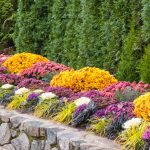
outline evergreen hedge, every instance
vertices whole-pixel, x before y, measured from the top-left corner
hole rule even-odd
[[[93,66],[102,68],[108,70],[116,75],[119,79],[132,81],[134,80],[138,81],[142,78],[143,82],[144,81],[141,70],[146,70],[141,68],[142,61],[146,57],[142,55],[147,55],[147,52],[144,53],[144,49],[149,52],[148,44],[150,43],[150,4],[149,0],[105,0],[101,1],[97,0],[53,0],[49,1],[37,0],[22,0],[18,2],[17,20],[15,28],[14,39],[18,52],[26,51],[41,54],[48,57],[50,59],[75,68],[80,68],[84,66]]]
[[[15,17],[17,6],[17,0],[0,0],[0,49],[1,49],[12,46],[14,45],[12,37],[12,35],[14,31]]]

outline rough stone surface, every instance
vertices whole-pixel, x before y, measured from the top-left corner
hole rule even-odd
[[[20,114],[14,111],[9,112],[9,111],[4,109],[0,107],[0,150],[121,150],[121,147],[117,144],[112,141],[105,138],[100,137],[84,131],[80,129],[77,129],[71,128],[67,126],[63,126],[62,124],[51,121],[40,119],[30,115]]]
[[[52,127],[47,128],[47,141],[51,142],[49,143],[52,144],[56,144],[57,142],[57,133],[64,130],[63,128],[55,127],[54,126]]]
[[[59,149],[55,147],[53,148],[51,149],[53,150],[57,150]]]
[[[12,145],[14,146],[16,150],[29,150],[30,146],[29,140],[26,134],[25,133],[21,133],[19,136],[11,141]]]
[[[29,135],[35,137],[40,137],[40,126],[42,123],[42,122],[34,120],[24,120],[26,121],[22,122],[20,129],[20,130],[24,131]]]
[[[9,128],[9,124],[7,123],[2,123],[0,127],[0,145],[3,145],[9,143],[9,141],[11,137],[10,129]]]
[[[45,141],[43,140],[33,140],[31,144],[31,150],[44,150],[45,145]]]
[[[8,145],[4,145],[3,148],[7,150],[15,150],[15,149],[12,144],[6,144]]]
[[[23,116],[19,115],[14,115],[16,116],[12,116],[10,119],[10,123],[11,122],[13,128],[18,128],[24,120],[28,119]]]
[[[16,131],[12,129],[11,130],[11,137],[14,138],[17,136],[17,131]]]
[[[51,150],[51,146],[49,141],[46,141],[45,144],[44,150]]]

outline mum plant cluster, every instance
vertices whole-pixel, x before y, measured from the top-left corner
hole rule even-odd
[[[1,64],[0,71],[0,81],[1,85],[0,90],[0,104],[11,110],[17,110],[23,113],[29,113],[42,118],[49,119],[63,123],[72,126],[85,129],[94,132],[99,135],[118,141],[124,148],[131,149],[148,149],[150,146],[150,106],[149,108],[150,100],[150,84],[145,84],[141,82],[137,83],[135,82],[131,83],[129,82],[119,81],[107,71],[92,67],[86,67],[79,70],[75,70],[62,64],[57,63],[49,60],[43,56],[30,53],[20,53],[10,56],[1,55],[0,59]]]

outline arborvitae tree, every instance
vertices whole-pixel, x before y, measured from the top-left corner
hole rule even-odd
[[[81,3],[81,8],[82,10],[80,14],[80,17],[82,21],[82,23],[80,27],[78,29],[80,33],[79,39],[79,49],[78,47],[79,52],[79,56],[77,60],[78,67],[79,65],[80,67],[87,66],[93,66],[95,65],[95,61],[98,53],[99,47],[99,45],[97,45],[98,25],[98,13],[100,2],[96,0],[82,0]]]
[[[141,54],[143,53],[141,44],[142,46],[141,39],[141,32],[139,28],[139,30],[135,29],[135,21],[133,18],[133,21],[131,23],[131,28],[129,33],[124,42],[124,48],[122,52],[121,59],[118,70],[117,75],[118,79],[128,81],[138,81],[139,79],[139,73],[137,71],[137,67],[138,65],[140,57],[141,59]]]
[[[150,43],[145,49],[145,53],[142,60],[140,64],[140,76],[142,81],[148,83],[150,83]]]
[[[23,51],[27,51],[35,53],[41,53],[43,49],[45,40],[48,38],[48,32],[47,19],[48,13],[49,1],[42,2],[44,1],[41,0],[37,1],[33,1],[29,0],[27,1],[19,1],[19,7],[17,15],[18,15],[17,19],[16,30],[16,34],[15,32],[16,37],[15,40],[18,51],[22,52]]]
[[[143,45],[144,48],[145,46],[146,45],[147,45],[145,49],[145,52],[143,58],[142,57],[141,61],[139,65],[140,73],[141,80],[147,83],[150,83],[150,1],[148,0],[142,0],[143,8],[142,15],[143,23],[142,30],[142,34],[144,42],[145,45]]]
[[[2,49],[10,46],[14,46],[13,40],[12,38],[12,34],[14,31],[15,17],[17,8],[17,4],[16,2],[18,1],[14,0],[0,0],[0,10],[1,8],[0,13],[0,49]]]
[[[150,42],[150,0],[142,0],[143,7],[142,12],[142,17],[143,23],[142,30],[143,34],[143,38],[146,44],[149,44]]]
[[[67,9],[65,9],[67,4],[65,0],[55,0],[53,1],[52,12],[52,17],[51,32],[49,38],[49,43],[50,44],[46,45],[47,50],[49,50],[49,58],[58,62],[61,62],[63,55],[63,40],[64,34],[66,27],[66,22],[67,20],[65,10]]]
[[[16,22],[15,31],[13,37],[14,37],[15,45],[17,49],[18,52],[24,52],[22,51],[29,52],[33,52],[33,54],[36,50],[34,48],[33,44],[35,44],[32,39],[33,37],[33,30],[35,26],[34,27],[34,23],[36,19],[32,13],[31,15],[31,8],[34,3],[30,0],[19,0],[18,3],[17,17]]]
[[[79,29],[81,24],[81,20],[79,16],[79,14],[81,10],[80,0],[70,0],[66,8],[66,12],[68,17],[68,21],[66,25],[66,28],[63,41],[63,51],[62,62],[65,64],[70,66],[74,68],[79,68],[79,66],[77,64],[79,54],[78,47],[80,31]]]

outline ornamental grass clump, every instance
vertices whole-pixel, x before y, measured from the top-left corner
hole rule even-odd
[[[16,54],[6,60],[2,65],[6,67],[7,67],[8,71],[9,71],[14,74],[19,73],[25,69],[29,68],[30,67],[34,64],[38,62],[45,61],[43,62],[47,62],[50,61],[46,58],[42,56],[36,54],[28,53],[19,53],[17,54]]]
[[[86,91],[94,89],[101,90],[105,88],[107,86],[118,82],[118,80],[114,77],[107,71],[102,70],[98,68],[92,67],[86,67],[79,70],[73,71],[74,70],[69,71],[65,71],[53,77],[53,78],[50,83],[51,86],[60,86],[67,87],[72,89],[76,92],[81,91]]]
[[[62,108],[65,107],[65,102],[62,100],[55,99],[53,102],[45,112],[44,111],[41,117],[49,119],[53,119]]]
[[[69,124],[72,120],[72,115],[75,110],[77,106],[76,107],[75,103],[71,102],[72,103],[66,103],[65,106],[60,108],[59,113],[58,111],[56,115],[53,119],[54,121],[61,122],[65,124]]]
[[[137,117],[142,117],[144,120],[149,121],[150,121],[150,106],[149,108],[150,102],[150,92],[145,93],[144,95],[142,95],[136,99],[135,99],[133,103],[134,105],[134,112]]]
[[[143,148],[145,143],[144,142],[142,138],[142,135],[146,128],[148,127],[149,123],[150,122],[141,122],[141,124],[134,127],[131,127],[127,129],[120,133],[116,140],[117,141],[121,144],[123,149],[138,150],[144,149]]]
[[[40,95],[39,95],[38,99],[39,97],[39,102],[35,108],[34,115],[38,117],[42,117],[44,112],[53,104],[53,102],[57,100],[57,96],[53,93],[51,92],[48,92],[44,93]]]
[[[105,129],[106,131],[106,127],[111,121],[109,119],[105,118],[96,118],[90,121],[90,127],[87,129],[101,136],[104,136],[106,133]]]
[[[18,109],[20,109],[21,104],[27,100],[27,98],[29,95],[31,91],[28,89],[24,87],[19,89],[17,89],[14,93],[14,97],[13,95],[12,100],[7,106],[7,108],[11,110]]]
[[[70,70],[70,68],[62,64],[56,63],[52,61],[47,61],[49,62],[38,62],[31,67],[25,70],[23,70],[20,74],[22,77],[27,78],[43,79],[46,76],[44,75],[50,74],[50,73],[55,75],[62,71],[69,70]]]

